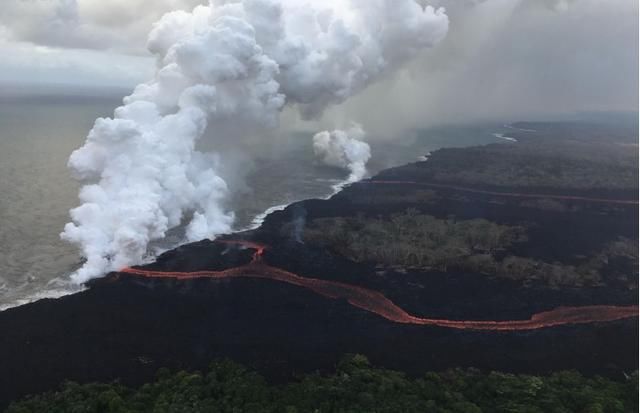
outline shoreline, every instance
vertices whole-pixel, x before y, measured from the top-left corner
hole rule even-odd
[[[19,307],[45,299],[55,299],[79,293],[88,289],[86,282],[80,285],[72,283],[68,278],[68,275],[62,275],[49,281],[48,284],[55,283],[63,284],[57,288],[45,288],[15,299],[8,303],[4,304],[0,304],[0,313],[10,309]],[[327,200],[334,196],[350,185],[360,181],[351,181],[346,178],[335,183],[329,184],[326,195],[320,195],[316,197],[299,199],[285,203],[274,205],[267,208],[262,212],[254,216],[248,225],[219,236],[228,236],[245,232],[259,229],[270,214],[277,212],[283,211],[288,207],[296,203],[315,199],[322,200]],[[145,265],[153,262],[162,254],[190,243],[188,242],[179,242],[179,243],[155,252],[144,259],[138,265]],[[431,154],[431,151],[425,155],[418,157],[418,161],[426,161]],[[362,180],[368,179],[371,177],[367,174]],[[97,279],[106,277],[108,273]]]
[[[199,370],[218,358],[230,358],[255,370],[271,381],[284,381],[303,373],[329,370],[343,354],[363,354],[378,365],[415,375],[452,368],[469,367],[520,374],[536,374],[564,369],[616,377],[637,365],[637,255],[625,252],[637,244],[637,204],[611,204],[574,198],[578,196],[607,198],[598,189],[576,194],[561,185],[554,191],[537,191],[535,186],[468,187],[463,180],[455,182],[438,181],[438,173],[449,171],[472,173],[488,164],[511,168],[515,174],[545,153],[552,153],[557,163],[564,152],[529,144],[521,134],[513,135],[522,138],[520,145],[500,144],[438,151],[426,162],[414,162],[381,172],[362,184],[339,186],[345,190],[325,201],[315,198],[291,204],[280,211],[273,205],[259,229],[211,241],[203,240],[168,251],[151,264],[126,269],[92,281],[84,292],[23,305],[0,313],[0,329],[9,332],[0,339],[7,385],[0,390],[0,402],[56,387],[63,379],[84,383],[117,379],[136,386],[154,376],[160,367]],[[447,219],[453,236],[419,247],[428,254],[438,254],[439,245],[456,245],[471,258],[486,255],[489,263],[480,268],[471,261],[459,262],[458,256],[442,256],[444,265],[404,254],[407,241],[394,235],[411,225],[410,239],[425,238]],[[525,235],[487,251],[485,241],[459,239],[498,227]],[[346,236],[375,249],[363,257],[332,247],[355,245]],[[547,208],[547,203],[531,203],[532,196],[550,196],[564,208]],[[347,223],[343,232],[331,230],[331,223]],[[542,270],[532,273],[519,263],[531,263]],[[588,163],[578,170],[590,172]],[[390,250],[396,256],[378,255]],[[598,261],[589,260],[596,250]],[[386,220],[399,215],[398,222]]]
[[[61,276],[55,278],[49,281],[47,285],[54,283],[58,283],[62,286],[55,288],[46,288],[18,298],[7,304],[0,304],[0,313],[10,309],[16,308],[43,300],[48,299],[53,300],[83,292],[90,288],[87,283],[108,276],[109,272],[102,276],[92,279],[80,285],[72,283],[68,278],[66,279]],[[295,200],[285,204],[280,204],[269,207],[262,212],[254,216],[249,225],[226,234],[219,235],[219,237],[229,236],[259,229],[270,214],[281,211],[293,204],[313,199],[327,200],[340,192],[346,187],[353,183],[346,179],[328,187],[329,193],[324,196]],[[162,250],[158,251],[144,259],[143,261],[134,265],[144,265],[152,263],[162,254],[188,244],[191,242],[182,242]]]
[[[222,234],[219,236],[228,236],[245,232],[259,229],[270,214],[283,211],[290,206],[296,203],[313,200],[327,200],[338,194],[343,190],[351,185],[365,182],[372,178],[368,174],[359,181],[351,181],[347,178],[329,186],[327,195],[296,200],[286,203],[274,205],[267,208],[262,212],[254,216],[250,223],[246,226],[233,231],[227,234]],[[55,299],[79,293],[88,289],[87,282],[79,285],[73,283],[64,276],[59,276],[49,281],[48,285],[55,282],[62,285],[56,288],[46,289],[37,291],[12,301],[11,303],[0,305],[0,312],[19,307],[45,299]],[[144,265],[152,263],[162,254],[188,244],[190,242],[180,242],[170,247],[157,251],[152,255],[150,255],[137,265]],[[500,140],[517,143],[517,139],[507,136],[503,133],[496,132],[491,135]],[[511,129],[515,131],[528,132],[537,132],[532,129],[523,129],[513,126],[515,122],[508,124],[504,124],[503,128]],[[427,152],[426,154],[417,157],[417,162],[427,162],[433,152]],[[96,278],[97,279],[106,277],[108,273]],[[484,145],[472,145],[469,147],[480,146]],[[407,164],[394,166],[401,167]],[[438,149],[446,149],[446,146]]]

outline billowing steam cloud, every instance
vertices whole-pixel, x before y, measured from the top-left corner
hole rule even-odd
[[[216,156],[198,152],[195,145],[207,127],[212,134],[225,133],[225,139],[240,138],[247,128],[275,127],[285,105],[295,105],[304,117],[319,116],[328,105],[341,103],[413,56],[421,49],[433,46],[445,36],[448,29],[448,19],[443,9],[423,8],[413,0],[308,0],[211,0],[209,6],[198,6],[190,13],[179,11],[168,13],[157,22],[149,36],[148,49],[157,57],[157,70],[153,79],[138,86],[110,118],[98,118],[84,145],[70,156],[69,166],[78,177],[87,183],[80,192],[81,205],[70,212],[73,222],[67,224],[61,237],[80,247],[87,262],[71,279],[80,282],[140,261],[146,253],[149,242],[163,238],[167,231],[190,219],[185,233],[189,241],[212,237],[230,230],[234,217],[223,205],[229,189],[217,172]]]
[[[360,125],[354,123],[348,130],[322,131],[313,136],[313,146],[315,155],[327,165],[348,169],[351,173],[347,179],[347,183],[355,182],[363,178],[366,173],[366,164],[371,156],[369,144],[361,140],[365,137],[365,133]]]

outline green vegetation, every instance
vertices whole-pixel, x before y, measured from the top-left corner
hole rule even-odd
[[[579,158],[566,156],[566,151],[575,150],[574,144],[569,148],[551,146],[558,152],[552,152],[547,149],[543,150],[531,145],[512,145],[508,148],[495,148],[496,145],[460,150],[455,155],[455,161],[447,156],[433,157],[444,162],[432,165],[436,171],[432,179],[442,182],[454,182],[458,184],[483,184],[512,187],[544,187],[578,189],[602,188],[611,189],[638,189],[637,171],[637,160],[625,156],[597,159],[590,157]],[[619,156],[633,152],[624,147]],[[465,165],[464,168],[446,166]]]
[[[116,384],[65,384],[60,391],[47,393],[12,404],[5,413],[170,413],[184,412],[239,413],[288,413],[373,412],[457,413],[507,412],[538,413],[624,413],[638,410],[638,373],[621,382],[598,377],[588,378],[574,372],[560,372],[547,376],[516,375],[456,369],[441,373],[429,373],[417,379],[408,378],[400,372],[373,368],[364,356],[346,356],[332,376],[310,375],[299,381],[280,386],[269,385],[261,376],[229,361],[214,363],[206,374],[181,372],[172,374],[165,370],[160,372],[156,381],[135,389]]]
[[[416,210],[410,209],[404,213],[391,215],[390,219],[355,217],[345,217],[327,218],[314,220],[304,233],[305,242],[323,245],[359,262],[371,261],[385,265],[422,268],[437,268],[443,270],[452,265],[457,265],[465,259],[473,255],[490,255],[499,250],[503,250],[513,243],[524,239],[524,228],[499,225],[483,219],[457,221],[453,219],[438,219],[432,216],[420,214]]]
[[[521,206],[538,209],[546,211],[565,212],[570,209],[567,204],[557,200],[546,198],[539,199],[528,199],[521,202],[520,203]],[[572,209],[577,209],[577,205],[572,205]]]
[[[382,185],[376,187],[374,191],[368,191],[366,187],[359,190],[353,189],[341,193],[337,196],[348,198],[351,203],[355,205],[361,205],[367,207],[372,205],[407,204],[417,204],[423,206],[427,204],[435,204],[441,199],[435,190],[416,188],[411,190],[401,187],[400,188],[392,185],[386,186]]]
[[[521,132],[513,130],[507,134],[518,139],[517,143],[504,143],[464,148],[448,148],[435,151],[427,162],[416,164],[413,171],[415,180],[447,183],[457,185],[482,185],[527,188],[525,187],[582,190],[597,189],[638,191],[638,134],[637,123],[630,128],[614,124],[603,125],[575,122],[560,123],[543,123],[523,124],[527,128],[535,129],[537,132]],[[395,173],[392,169],[382,172],[377,179],[393,179]],[[402,168],[405,178],[407,168]]]
[[[613,258],[627,259],[632,269],[638,260],[637,242],[624,238],[605,246],[602,251],[589,257],[584,257],[577,266],[560,263],[548,263],[507,253],[512,245],[527,240],[525,227],[500,225],[483,219],[466,220],[440,219],[409,209],[405,213],[392,215],[389,219],[378,218],[348,217],[325,218],[313,220],[305,229],[304,238],[306,243],[322,246],[357,262],[373,262],[391,268],[437,270],[441,271],[458,270],[517,280],[523,282],[540,281],[552,286],[593,286],[603,283],[602,271]],[[637,286],[637,270],[635,274],[621,274],[618,278],[632,286]]]
[[[528,145],[520,143],[516,145],[491,145],[480,147],[460,149],[450,149],[439,151],[430,159],[431,165],[426,165],[433,173],[431,179],[441,182],[452,182],[458,184],[482,184],[511,187],[545,187],[575,189],[603,188],[608,189],[637,189],[637,152],[620,146],[606,147],[602,145],[582,144]]]

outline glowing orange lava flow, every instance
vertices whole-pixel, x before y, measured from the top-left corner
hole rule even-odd
[[[266,246],[242,240],[224,240],[219,242],[232,245],[236,245],[255,250],[252,261],[244,265],[219,271],[173,272],[125,268],[121,273],[151,278],[167,278],[184,280],[202,278],[212,278],[217,279],[243,277],[274,280],[309,289],[320,295],[333,299],[344,299],[354,306],[398,323],[435,326],[459,329],[502,331],[530,330],[563,325],[614,321],[638,316],[638,306],[601,306],[561,307],[553,310],[535,314],[529,320],[499,321],[470,321],[422,318],[411,315],[380,293],[361,287],[333,281],[303,277],[298,275],[266,264],[262,259]]]
[[[358,184],[372,184],[395,185],[415,185],[443,189],[448,189],[465,192],[481,194],[517,198],[542,198],[562,200],[569,200],[584,201],[600,203],[618,204],[627,205],[638,205],[638,200],[607,199],[603,198],[594,198],[578,196],[564,195],[540,194],[503,192],[482,190],[473,188],[450,185],[431,183],[412,181],[375,180],[374,180],[367,181],[359,181]]]

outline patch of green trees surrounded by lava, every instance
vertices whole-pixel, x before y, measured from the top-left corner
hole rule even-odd
[[[637,264],[637,243],[624,237],[605,245],[601,251],[582,260],[579,265],[570,265],[556,262],[550,263],[509,253],[509,248],[516,243],[526,241],[526,227],[503,225],[483,219],[462,220],[437,218],[409,208],[405,213],[394,214],[389,217],[368,218],[363,216],[322,218],[313,220],[304,230],[304,241],[333,251],[357,262],[370,262],[392,268],[446,271],[451,270],[460,270],[526,282],[539,281],[551,286],[596,286],[603,282],[601,272],[610,260],[623,259]],[[627,281],[631,284],[637,283],[637,275]]]

